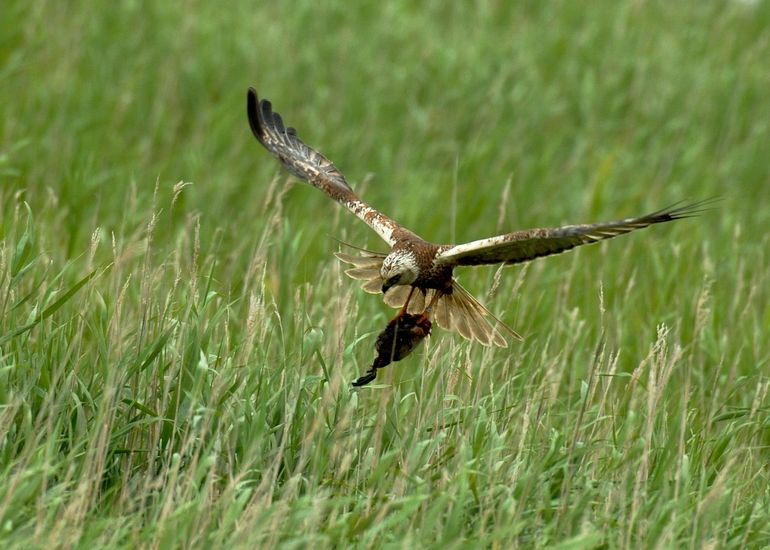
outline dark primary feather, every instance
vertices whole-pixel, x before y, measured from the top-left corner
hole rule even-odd
[[[687,205],[670,207],[644,216],[603,223],[565,226],[557,228],[535,229],[521,231],[450,247],[442,251],[437,258],[437,263],[454,265],[513,264],[529,261],[539,257],[561,253],[578,246],[600,241],[653,225],[694,216],[708,209],[715,199],[709,199]]]
[[[291,127],[286,128],[280,115],[272,110],[272,104],[266,100],[259,101],[255,90],[250,87],[247,98],[247,113],[251,129],[258,141],[272,154],[279,159],[283,166],[294,175],[318,187],[339,200],[340,195],[345,196],[351,189],[341,172],[323,155],[309,147],[297,137],[296,130]]]

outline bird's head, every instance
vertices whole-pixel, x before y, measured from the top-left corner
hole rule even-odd
[[[402,250],[393,252],[386,257],[383,262],[380,274],[383,282],[382,287],[383,294],[393,287],[397,285],[410,285],[417,279],[419,270],[414,254],[410,251],[405,251]]]

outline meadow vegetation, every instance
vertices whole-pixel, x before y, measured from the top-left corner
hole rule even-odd
[[[770,100],[770,2],[591,2],[230,2],[11,2],[0,17],[0,544],[3,548],[348,547],[742,548],[770,545]],[[466,241],[513,229],[616,219],[718,194],[723,199],[712,212],[520,267],[465,269],[460,281],[525,338],[504,349],[476,346],[438,328],[418,353],[381,371],[375,384],[353,392],[349,384],[370,365],[376,336],[394,312],[343,275],[334,238],[379,251],[384,247],[370,230],[310,186],[296,184],[251,137],[244,111],[248,86],[268,98],[304,140],[332,158],[367,201],[433,242]]]

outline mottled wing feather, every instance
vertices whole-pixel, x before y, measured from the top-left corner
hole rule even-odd
[[[334,255],[341,261],[356,266],[346,270],[344,273],[353,279],[362,281],[362,289],[366,292],[372,294],[377,294],[381,293],[382,287],[382,281],[380,273],[385,254],[369,253],[361,255],[352,255],[338,252]]]
[[[453,294],[444,294],[439,298],[434,307],[433,315],[437,324],[446,330],[457,332],[465,338],[474,341],[486,346],[493,345],[504,348],[508,346],[507,340],[497,327],[503,327],[513,338],[522,339],[519,335],[498,320],[466,291],[455,282]],[[433,296],[434,291],[430,290],[425,300],[430,300]]]
[[[384,297],[384,301],[388,305],[395,308],[402,308],[408,297],[411,293],[407,312],[411,314],[419,314],[424,312],[428,303],[430,302],[436,291],[432,289],[425,290],[416,288],[412,291],[413,287],[406,285],[401,285],[390,288]]]
[[[338,252],[334,254],[340,261],[359,267],[368,267],[381,266],[386,254],[373,252],[368,252],[358,255],[354,255]]]
[[[465,324],[471,332],[471,338],[485,345],[495,345],[501,347],[507,347],[507,341],[502,332],[506,332],[510,336],[519,340],[523,340],[522,336],[506,325],[479,302],[463,287],[457,281],[453,281],[453,294],[442,296],[439,300],[439,304],[446,299],[453,319],[462,316]]]
[[[271,102],[264,100],[259,101],[255,89],[249,89],[247,100],[247,112],[251,130],[257,139],[290,173],[311,184],[345,207],[366,223],[384,240],[392,247],[400,231],[407,231],[394,221],[366,204],[353,192],[342,173],[337,169],[333,163],[320,153],[311,148],[299,139],[294,128],[286,127],[280,115],[272,110]]]
[[[556,228],[525,230],[444,248],[437,256],[436,263],[440,265],[454,265],[513,264],[530,261],[539,257],[565,252],[575,247],[607,239],[656,224],[689,217],[702,212],[705,206],[714,200],[708,200],[684,206],[667,208],[644,216],[603,223],[567,226]]]
[[[424,296],[422,292],[416,289],[412,293],[412,287],[405,285],[396,285],[388,290],[383,297],[384,302],[388,305],[394,308],[402,308],[411,292],[412,294],[407,312],[413,314],[419,314],[423,312],[425,308]]]

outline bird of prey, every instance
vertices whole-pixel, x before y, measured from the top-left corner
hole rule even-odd
[[[485,345],[508,346],[503,331],[520,340],[519,335],[500,321],[454,279],[453,272],[456,267],[492,264],[516,264],[563,252],[575,247],[607,239],[655,224],[686,218],[699,213],[708,201],[670,207],[643,216],[601,223],[523,230],[461,244],[435,244],[427,241],[362,201],[351,188],[343,175],[330,160],[300,140],[294,128],[285,126],[280,115],[273,111],[269,100],[259,100],[255,90],[250,87],[247,97],[247,113],[251,129],[256,138],[292,174],[316,187],[346,208],[372,228],[391,247],[388,253],[364,252],[360,255],[337,253],[337,258],[353,266],[345,272],[349,277],[362,281],[363,290],[374,294],[382,292],[386,303],[409,314],[432,313],[439,326]]]

